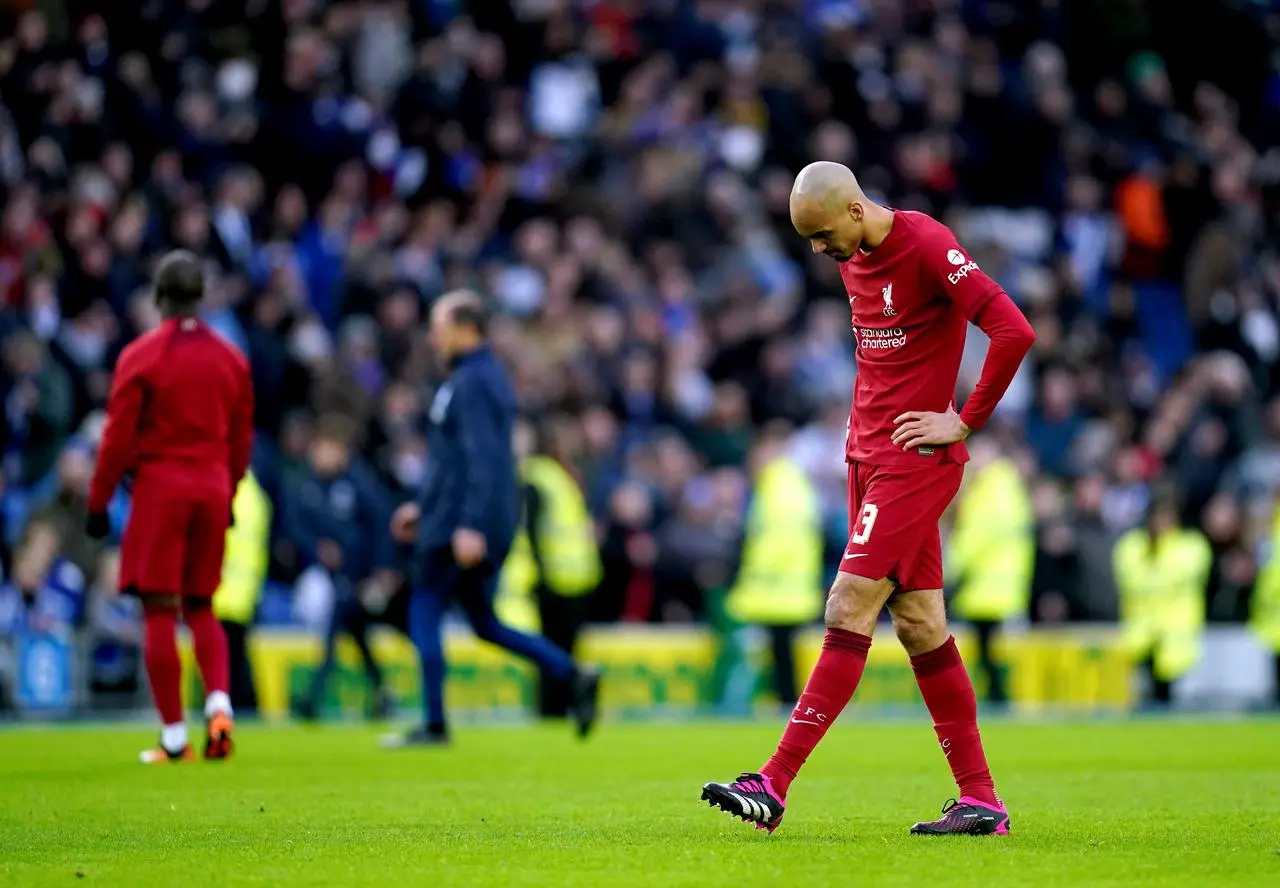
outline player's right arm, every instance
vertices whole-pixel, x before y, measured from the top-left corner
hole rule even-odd
[[[89,494],[89,510],[91,514],[101,514],[106,512],[115,490],[126,473],[132,469],[139,436],[139,427],[146,398],[148,384],[146,376],[151,364],[150,340],[140,340],[124,350],[116,364],[107,407],[107,419],[103,430],[96,467]]]

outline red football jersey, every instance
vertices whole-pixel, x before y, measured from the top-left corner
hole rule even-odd
[[[969,458],[964,442],[905,451],[891,441],[895,418],[908,411],[943,412],[953,404],[968,322],[1001,288],[960,248],[950,229],[927,215],[911,211],[896,211],[892,228],[882,243],[869,253],[858,252],[840,267],[851,308],[858,368],[846,445],[846,461],[880,465],[918,465],[924,463],[965,463]]]
[[[126,474],[133,473],[135,499],[153,490],[176,487],[231,496],[248,467],[253,438],[253,387],[247,361],[198,319],[169,319],[125,348],[116,365],[97,465],[90,493],[90,510],[105,511],[118,483]]]

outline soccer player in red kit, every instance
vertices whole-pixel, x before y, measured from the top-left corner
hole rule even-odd
[[[132,508],[122,542],[119,589],[140,598],[144,609],[144,662],[162,724],[160,746],[141,754],[144,763],[192,760],[181,701],[181,665],[175,636],[180,615],[189,628],[206,692],[206,759],[226,759],[232,750],[228,651],[225,635],[210,606],[219,583],[234,490],[248,467],[253,437],[253,392],[247,361],[196,317],[204,288],[200,261],[188,251],[175,251],[162,258],[155,279],[155,299],[164,319],[160,326],[128,345],[116,364],[96,471],[90,491],[88,533],[99,538],[108,534],[107,508],[118,484],[128,475],[132,477]]]
[[[701,798],[771,833],[782,820],[789,783],[853,695],[863,672],[877,619],[886,603],[960,792],[938,820],[914,824],[912,834],[1008,834],[1009,816],[995,789],[980,739],[974,690],[945,620],[939,519],[959,488],[967,453],[964,438],[986,423],[1034,341],[1034,332],[1018,308],[961,248],[948,228],[924,214],[880,207],[865,196],[849,168],[822,161],[802,169],[792,190],[790,210],[794,227],[818,251],[838,261],[852,311],[858,370],[845,454],[848,465],[849,541],[825,608],[826,633],[821,653],[775,753],[757,773],[744,773],[733,783],[706,783]],[[969,321],[984,331],[992,340],[979,381],[961,413],[955,413],[953,398]]]

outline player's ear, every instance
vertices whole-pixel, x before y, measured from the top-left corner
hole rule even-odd
[[[862,222],[864,214],[864,209],[860,201],[855,200],[850,202],[847,208],[848,216],[855,222]]]

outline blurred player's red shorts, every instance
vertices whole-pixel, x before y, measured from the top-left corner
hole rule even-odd
[[[122,539],[119,588],[125,592],[140,595],[167,595],[211,598],[220,584],[227,528],[230,515],[230,500],[226,496],[154,491],[141,495],[136,489],[128,523]]]
[[[849,539],[839,570],[871,579],[891,578],[904,591],[943,588],[942,552],[938,523],[945,509],[958,492],[963,474],[963,464],[930,465],[922,467],[868,465],[854,462],[848,466]]]

